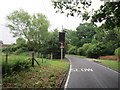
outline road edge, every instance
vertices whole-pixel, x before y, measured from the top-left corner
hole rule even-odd
[[[69,61],[70,65],[69,72],[67,76],[67,78],[64,88],[64,90],[66,90],[68,83],[70,76],[71,70],[71,66],[72,68],[71,62],[69,58],[65,56]]]

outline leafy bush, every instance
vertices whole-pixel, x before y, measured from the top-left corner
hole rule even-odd
[[[2,47],[2,51],[5,52],[14,52],[21,47],[14,45],[15,46],[11,45],[9,46],[5,47]]]
[[[106,48],[106,55],[114,55],[114,52],[117,47],[116,43],[114,41],[110,41],[105,44]],[[112,48],[111,49],[111,47],[112,47]]]
[[[115,54],[119,59],[120,57],[120,47],[115,50]]]
[[[23,70],[28,69],[30,67],[30,63],[28,61],[24,61],[20,62],[22,61],[18,61],[14,64],[7,64],[7,69],[6,66],[5,62],[2,63],[2,73],[4,77],[5,73],[7,75],[9,75],[13,73],[14,72],[19,72]],[[8,72],[5,72],[6,71]]]
[[[96,58],[98,57],[106,54],[106,47],[104,43],[100,42],[99,43],[91,45],[88,49],[86,53],[86,55],[87,57]]]
[[[19,54],[27,51],[29,50],[25,47],[22,47],[18,49],[15,51],[15,54]]]
[[[82,48],[82,54],[85,55],[86,55],[86,53],[88,49],[91,45],[91,43],[87,43],[83,45]]]
[[[69,54],[76,54],[77,50],[76,46],[71,46],[71,47],[68,51]]]
[[[82,47],[79,47],[77,50],[78,55],[83,55],[82,52]]]

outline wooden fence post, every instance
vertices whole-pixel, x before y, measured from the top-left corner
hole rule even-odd
[[[8,51],[6,54],[6,61],[5,65],[6,63],[5,68],[5,73],[7,73],[7,69],[8,59]]]
[[[43,54],[42,56],[42,64],[43,62]]]
[[[32,67],[34,67],[34,52],[32,52]]]

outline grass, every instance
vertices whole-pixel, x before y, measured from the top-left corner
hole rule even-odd
[[[24,55],[8,55],[8,64],[12,65],[19,61],[21,62],[26,60],[28,57]],[[2,56],[2,62],[4,63],[6,60],[6,55],[4,53]]]
[[[13,72],[16,73],[29,68],[30,66],[30,61],[26,60],[28,57],[29,56],[23,55],[12,55],[14,54],[8,55],[7,65],[6,62],[6,56],[3,52],[2,54],[2,71],[3,77],[11,75]]]
[[[84,58],[88,58],[86,56],[74,55],[69,55],[72,56]]]
[[[106,61],[108,60],[105,61],[101,60],[100,64],[101,64],[108,67],[117,71],[120,71],[120,65],[119,67],[120,63],[120,62],[114,61]]]
[[[95,59],[99,61],[100,62],[96,62],[99,63],[114,70],[119,71],[120,71],[120,62],[114,61],[107,59]],[[69,55],[71,56],[80,57],[83,58],[87,58],[84,56],[75,55]],[[87,59],[89,59],[88,57]],[[91,59],[91,58],[90,57],[90,59]]]
[[[39,67],[35,61],[35,66],[33,67],[29,67],[29,69],[26,69],[16,73],[10,75],[3,78],[3,87],[16,88],[57,88],[60,82],[61,78],[63,78],[65,73],[68,69],[69,64],[65,62],[67,61],[66,59],[62,61],[58,60],[53,60],[43,59],[43,62],[42,59],[38,58],[35,59],[39,62],[40,66]],[[28,57],[23,55],[17,56],[19,55],[12,55],[10,56],[9,57],[9,61],[8,63],[12,65],[14,65],[18,60],[21,61],[25,61]],[[5,61],[4,58],[3,61]]]

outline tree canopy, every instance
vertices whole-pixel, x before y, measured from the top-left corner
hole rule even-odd
[[[94,15],[92,17],[92,22],[103,22],[104,21],[103,25],[101,26],[104,28],[108,29],[112,29],[116,27],[120,27],[120,1],[118,2],[107,2],[103,5],[101,6],[99,10],[95,11]]]
[[[7,25],[10,29],[14,37],[22,37],[26,39],[30,47],[33,48],[34,51],[38,51],[39,50],[40,52],[41,47],[45,45],[42,45],[45,43],[48,37],[47,38],[48,34],[47,36],[48,32],[48,28],[50,24],[45,15],[41,14],[38,13],[38,14],[31,15],[26,12],[22,9],[18,10],[16,10],[12,12],[9,16],[7,16],[8,21],[9,19],[9,24]]]
[[[118,2],[105,2],[104,5],[101,5],[99,10],[93,11],[95,12],[91,11],[93,12],[91,15],[91,12],[88,12],[87,9],[91,4],[92,2],[92,0],[71,0],[71,2],[66,2],[63,0],[61,1],[59,0],[56,2],[53,0],[53,4],[55,9],[56,9],[56,12],[65,13],[68,17],[68,15],[73,16],[77,15],[81,17],[82,15],[83,20],[87,20],[91,18],[89,17],[93,18],[91,20],[92,23],[99,22],[103,22],[103,23],[102,27],[108,29],[112,29],[116,27],[120,27],[120,23],[119,25],[120,21],[120,1]],[[103,1],[105,0],[100,0]]]

